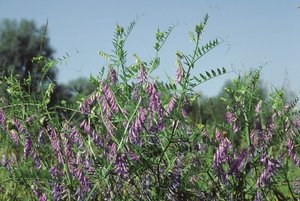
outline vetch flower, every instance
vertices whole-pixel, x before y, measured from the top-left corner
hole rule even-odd
[[[38,171],[41,167],[41,165],[40,160],[36,152],[37,151],[33,151],[32,157],[34,162],[34,166]]]
[[[97,92],[94,91],[89,97],[85,99],[83,103],[80,104],[80,111],[84,114],[86,115],[90,113],[91,112],[91,108],[95,102],[98,96],[99,96]]]
[[[57,161],[62,164],[63,163],[63,159],[61,145],[60,140],[58,134],[57,134],[55,129],[54,129],[48,125],[47,127],[50,141],[52,146],[52,148],[55,154]]]
[[[261,201],[262,199],[259,191],[258,190],[254,199],[254,201]]]
[[[237,133],[238,131],[237,119],[236,114],[232,114],[232,113],[228,111],[226,114],[226,118],[228,123],[231,124],[232,124],[232,128],[234,133]]]
[[[11,138],[16,145],[19,145],[19,139],[20,141],[18,134],[16,130],[12,129],[11,131],[10,129],[10,134]]]
[[[102,85],[102,92],[106,99],[109,105],[111,110],[116,113],[118,112],[118,107],[116,103],[115,96],[114,96],[112,91],[109,88],[107,84],[103,82]]]
[[[6,120],[4,113],[4,112],[1,108],[0,110],[0,123],[2,127],[3,130],[6,130],[6,124],[5,126],[6,122],[5,120]]]
[[[138,84],[141,84],[146,82],[147,78],[147,73],[145,68],[144,65],[141,65],[140,70],[140,75],[138,77]]]
[[[18,132],[23,133],[25,130],[23,126],[17,118],[13,117],[13,121],[12,121],[14,126],[17,128]]]
[[[221,179],[224,183],[225,182],[226,176],[222,167],[222,163],[225,162],[229,163],[229,158],[230,160],[228,153],[229,150],[232,146],[230,142],[227,138],[223,138],[220,143],[219,146],[216,151],[213,158],[213,168],[218,175]]]
[[[279,170],[280,164],[277,160],[270,158],[270,159],[265,156],[263,156],[261,160],[262,164],[263,162],[264,167],[263,171],[260,176],[258,180],[257,181],[257,187],[260,188],[261,188],[264,183],[269,184],[269,178],[277,173],[278,168]]]
[[[65,193],[66,188],[63,184],[53,183],[50,185],[52,189],[51,196],[52,194],[52,200],[54,201],[58,201],[63,199],[64,191]]]
[[[169,102],[166,108],[166,112],[167,116],[169,116],[173,110],[177,101],[177,99],[176,95],[174,95]]]
[[[91,126],[89,122],[88,121],[84,119],[80,125],[80,126],[84,131],[86,133],[90,136],[95,144],[100,148],[104,147],[103,146],[103,143],[100,137],[94,130]]]
[[[32,142],[29,136],[26,136],[24,142],[24,158],[27,159],[32,149]]]
[[[4,154],[2,154],[2,158],[1,163],[4,168],[5,166],[5,168],[8,172],[10,169],[10,163],[7,159],[6,155]]]
[[[112,66],[110,66],[108,74],[109,78],[111,83],[114,84],[118,81],[117,76],[117,74],[115,70]]]
[[[231,174],[239,175],[240,172],[242,168],[244,163],[243,163],[245,160],[248,153],[248,151],[245,147],[234,160],[231,165],[229,170],[228,175],[233,175]]]
[[[57,166],[51,166],[49,170],[49,172],[52,178],[56,178],[56,179],[64,176],[63,172],[60,170],[62,169]]]
[[[176,77],[177,78],[176,81],[177,84],[181,82],[182,76],[182,67],[180,63],[178,63],[178,65]]]
[[[115,143],[112,143],[109,147],[108,151],[108,155],[107,155],[110,162],[113,162],[113,160],[116,156],[117,147]]]
[[[138,144],[139,142],[139,135],[143,127],[146,117],[146,111],[144,109],[140,108],[137,113],[136,117],[132,125],[129,130],[129,134],[128,132],[130,142],[133,143]]]
[[[172,200],[176,199],[179,195],[176,196],[177,192],[178,194],[178,189],[180,188],[181,184],[181,173],[183,166],[182,161],[182,157],[178,156],[176,159],[174,167],[170,176],[171,176],[171,183],[168,188],[168,191],[167,196],[168,200]]]
[[[288,155],[289,157],[293,162],[296,166],[300,167],[300,159],[297,155],[296,151],[295,150],[295,146],[293,142],[289,137],[286,142],[286,146],[288,150]]]
[[[114,169],[116,174],[117,174],[117,186],[118,190],[120,190],[122,186],[122,180],[127,180],[129,178],[128,171],[127,157],[125,153],[121,153],[117,154],[114,165]]]

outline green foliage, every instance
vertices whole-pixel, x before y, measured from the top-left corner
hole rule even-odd
[[[197,65],[197,61],[206,53],[220,44],[214,40],[203,46],[198,45],[208,20],[207,15],[190,35],[195,46],[192,54],[176,53],[178,67],[176,77],[165,83],[151,76],[152,71],[159,67],[159,51],[171,32],[172,27],[165,32],[157,31],[154,58],[148,62],[134,54],[134,64],[128,64],[125,43],[136,22],[132,22],[127,30],[117,24],[113,41],[114,49],[110,55],[102,51],[98,53],[109,63],[101,71],[97,77],[91,77],[89,84],[83,79],[68,83],[73,90],[73,98],[81,104],[70,105],[66,103],[51,105],[52,94],[57,89],[52,82],[43,86],[40,96],[34,96],[23,88],[18,80],[12,76],[3,76],[0,82],[8,88],[6,96],[2,97],[0,104],[0,153],[2,157],[0,191],[0,200],[19,200],[24,198],[34,200],[167,200],[251,200],[258,199],[269,200],[282,199],[287,200],[300,198],[292,186],[294,177],[299,171],[299,113],[294,109],[297,99],[290,104],[286,102],[283,91],[277,90],[268,99],[264,99],[263,91],[259,84],[261,68],[239,77],[227,85],[222,99],[226,105],[226,122],[218,123],[215,114],[205,123],[192,121],[196,114],[192,107],[202,107],[202,102],[198,106],[200,94],[194,92],[195,85],[227,73],[225,68],[218,68],[200,73],[198,77],[191,75],[191,70]],[[48,70],[56,61],[38,57],[34,60],[41,62],[42,69]],[[201,55],[198,51],[201,46]]]

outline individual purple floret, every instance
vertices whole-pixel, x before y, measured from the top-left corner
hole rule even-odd
[[[24,158],[27,159],[32,149],[32,142],[29,136],[26,136],[24,142]]]
[[[131,143],[138,143],[139,134],[143,128],[144,123],[146,118],[146,111],[142,108],[138,110],[136,118],[133,123],[130,129],[129,130],[129,139]]]

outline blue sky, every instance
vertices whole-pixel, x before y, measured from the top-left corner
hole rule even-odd
[[[222,44],[199,61],[192,73],[196,74],[216,67],[224,67],[228,70],[233,69],[241,73],[246,72],[251,68],[256,68],[262,65],[264,66],[262,77],[267,87],[277,87],[288,86],[299,95],[300,89],[300,8],[300,1],[288,0],[241,1],[193,0],[188,1],[166,0],[131,0],[123,1],[112,0],[108,1],[94,0],[85,1],[57,0],[48,1],[34,0],[0,0],[0,19],[4,18],[19,19],[25,18],[35,20],[38,25],[45,24],[48,18],[48,27],[51,45],[56,50],[55,57],[63,58],[67,52],[70,56],[65,64],[58,65],[59,72],[58,80],[65,83],[80,76],[97,75],[101,67],[108,64],[97,54],[100,49],[109,52],[112,48],[112,42],[114,28],[117,23],[125,27],[138,16],[139,20],[126,45],[128,52],[128,60],[133,62],[132,55],[135,53],[145,61],[149,61],[154,55],[153,47],[156,29],[166,30],[170,26],[177,24],[161,52],[161,67],[154,75],[166,80],[167,75],[175,77],[176,72],[175,59],[175,52],[179,50],[186,53],[191,52],[193,46],[188,37],[188,32],[194,29],[195,24],[200,23],[207,12],[211,16],[202,42],[217,38],[225,40]],[[201,85],[197,90],[204,92],[208,96],[217,94],[227,79],[235,77],[235,73],[231,73]]]

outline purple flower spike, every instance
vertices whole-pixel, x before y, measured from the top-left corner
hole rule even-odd
[[[233,128],[233,132],[235,133],[238,132],[238,126],[236,120],[237,122],[236,114],[232,114],[232,113],[228,111],[226,114],[226,118],[228,123],[231,124],[232,124]]]
[[[131,143],[138,143],[138,138],[141,131],[143,127],[146,117],[145,118],[146,113],[144,109],[139,109],[137,113],[136,119],[135,120],[129,131],[129,139]]]
[[[114,68],[111,66],[108,73],[109,77],[111,83],[114,84],[118,81],[117,76],[117,74]]]
[[[142,64],[140,70],[140,75],[138,77],[138,83],[140,84],[144,83],[147,79],[147,73],[145,68]]]
[[[118,180],[123,179],[128,179],[128,170],[127,159],[126,154],[122,153],[120,154],[118,154],[115,161],[115,171],[118,176]]]
[[[16,130],[14,130],[14,129],[10,131],[11,137],[13,141],[16,145],[19,145],[19,137]]]
[[[231,112],[227,112],[226,114],[226,118],[228,123],[231,123],[232,119],[233,116]]]
[[[218,143],[220,143],[223,137],[222,138],[222,133],[217,129],[215,133],[215,138]]]
[[[63,163],[63,159],[62,152],[60,144],[60,140],[59,137],[56,132],[55,129],[51,128],[48,124],[48,132],[52,147],[53,150],[56,156],[57,161],[61,164]]]
[[[13,123],[14,125],[20,133],[23,133],[25,130],[23,126],[18,119],[14,117],[13,119]]]
[[[5,119],[6,121],[4,113],[2,109],[0,109],[0,124],[2,125],[2,129],[5,130],[6,130],[6,127],[5,122],[6,122]]]
[[[96,100],[98,96],[99,95],[95,92],[93,92],[88,98],[84,100],[84,102],[80,104],[80,110],[83,114],[87,114],[86,115],[90,113],[92,105],[93,105]]]
[[[243,149],[236,159],[233,162],[228,173],[228,175],[235,174],[235,175],[239,175],[240,172],[242,168],[244,163],[243,162],[245,159],[248,153],[247,149]]]
[[[41,167],[41,165],[40,160],[36,152],[33,152],[32,157],[34,162],[34,166],[38,171]]]
[[[223,138],[220,143],[218,148],[215,153],[213,159],[213,167],[215,171],[221,179],[225,182],[226,176],[222,167],[222,163],[225,162],[229,163],[229,159],[228,152],[229,150],[232,146],[230,142],[227,138]]]
[[[178,64],[177,72],[176,77],[177,77],[176,82],[177,84],[181,82],[182,76],[182,68],[180,64]]]
[[[261,188],[264,183],[268,184],[269,182],[269,178],[273,175],[275,175],[280,166],[280,163],[276,160],[271,158],[271,159],[268,158],[264,156],[265,157],[262,157],[261,161],[264,165],[264,169],[259,178],[257,182],[257,187],[260,188]]]
[[[177,98],[175,94],[171,99],[166,108],[166,112],[168,116],[170,115],[174,108],[177,101]]]
[[[6,170],[8,170],[9,172],[10,168],[10,163],[7,159],[5,154],[3,154],[2,157],[1,163],[4,168],[5,166]]]
[[[31,140],[29,136],[26,136],[25,140],[23,141],[25,141],[24,144],[24,158],[27,159],[30,153],[32,148],[32,144]]]
[[[102,92],[106,99],[109,105],[111,110],[116,113],[118,112],[118,108],[115,98],[115,96],[114,96],[112,91],[111,91],[106,83],[102,83]]]
[[[108,158],[110,162],[112,162],[116,155],[117,147],[115,143],[114,143],[109,147],[108,154]]]
[[[169,186],[167,196],[168,200],[172,200],[176,199],[177,196],[174,194],[176,194],[178,189],[181,185],[181,173],[183,166],[182,161],[182,157],[177,157],[175,163],[175,165],[172,171],[171,175],[170,175],[172,180],[170,185]]]
[[[293,162],[296,166],[300,167],[300,159],[297,155],[295,150],[295,146],[291,139],[289,138],[288,137],[286,144],[287,149],[288,147],[288,155],[289,157]]]

